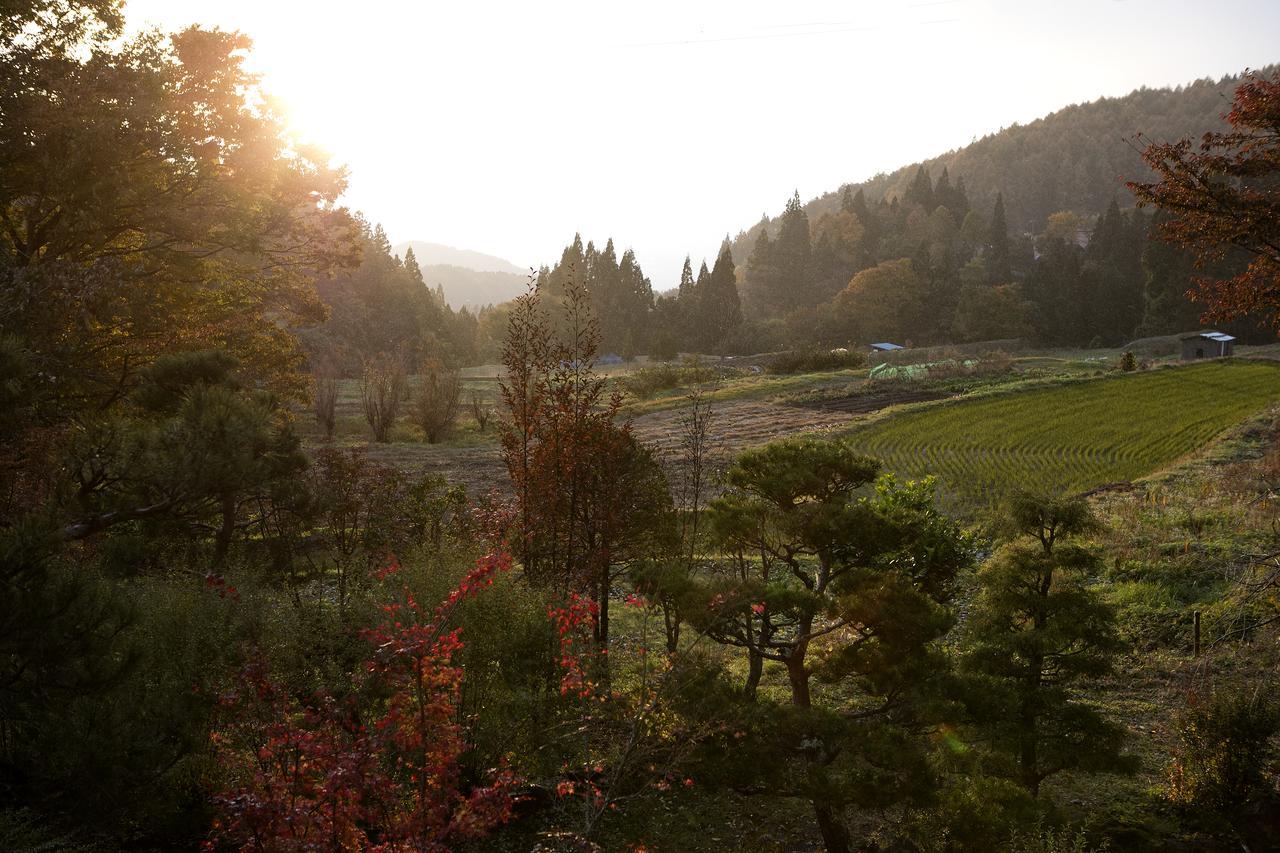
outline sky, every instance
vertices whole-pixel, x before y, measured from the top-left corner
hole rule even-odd
[[[319,144],[351,172],[344,203],[383,225],[393,243],[419,239],[498,255],[522,267],[553,263],[573,235],[632,248],[658,291],[675,286],[684,255],[712,260],[721,240],[780,210],[795,190],[803,200],[953,149],[1014,123],[1024,123],[1071,104],[1280,62],[1280,3],[1276,0],[859,0],[576,2],[245,0],[126,0],[129,27],[175,30],[194,23],[241,31],[255,40],[249,65],[263,76],[264,89],[287,105],[290,127],[302,140]]]

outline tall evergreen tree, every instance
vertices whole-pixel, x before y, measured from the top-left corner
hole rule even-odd
[[[985,259],[990,283],[996,284],[1009,283],[1012,277],[1010,265],[1010,253],[1008,229],[1002,192],[998,193],[995,202],[989,227],[989,233]]]
[[[748,258],[745,294],[750,312],[754,315],[763,315],[775,309],[775,296],[779,288],[779,268],[776,257],[776,247],[765,228],[761,228],[751,253]]]
[[[911,183],[908,187],[902,200],[908,204],[918,206],[930,213],[935,206],[934,189],[929,175],[922,164],[918,169]]]
[[[403,263],[405,270],[414,282],[425,285],[424,278],[412,247],[410,246],[406,251]]]
[[[693,290],[695,282],[693,275],[690,256],[686,255],[684,262],[678,287],[678,295],[680,299],[687,299],[692,298]]]
[[[1141,260],[1144,281],[1143,304],[1143,318],[1137,335],[1141,337],[1175,334],[1191,331],[1199,327],[1202,308],[1189,297],[1195,271],[1193,259],[1190,253],[1153,236],[1146,243]],[[1162,212],[1156,215],[1156,223],[1169,216]]]
[[[777,270],[774,288],[769,295],[769,302],[782,314],[800,307],[810,307],[817,303],[812,290],[810,269],[811,240],[809,219],[803,208],[797,191],[788,202],[780,221],[777,240],[773,247],[773,256]]]
[[[736,281],[736,272],[727,236],[721,247],[714,266],[707,279],[705,288],[700,295],[700,312],[702,319],[702,338],[710,352],[721,351],[725,341],[742,322],[741,306]]]

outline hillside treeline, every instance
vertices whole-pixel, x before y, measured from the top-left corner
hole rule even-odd
[[[1242,75],[1228,75],[1219,80],[1202,79],[1181,87],[1139,89],[1127,95],[1069,106],[1024,125],[1014,125],[983,137],[963,148],[848,186],[856,193],[860,188],[870,202],[905,196],[922,166],[936,177],[945,167],[953,176],[964,175],[973,207],[990,211],[998,194],[1004,195],[1010,229],[1017,233],[1036,233],[1051,214],[1066,209],[1093,216],[1104,211],[1114,197],[1126,209],[1133,201],[1123,182],[1148,180],[1152,173],[1142,159],[1136,135],[1159,141],[1199,137],[1206,132],[1223,129],[1232,94]],[[734,238],[733,249],[739,261],[747,256],[762,227],[776,235],[780,219],[766,219]],[[841,208],[843,187],[807,202],[805,210],[814,219]]]
[[[315,293],[328,309],[324,322],[296,330],[314,367],[345,376],[359,376],[364,363],[380,353],[398,353],[407,364],[418,365],[430,357],[450,365],[467,365],[494,353],[489,309],[450,308],[439,285],[432,289],[426,282],[410,247],[402,260],[394,254],[381,226],[372,226],[357,216],[354,239],[359,260],[354,266],[314,278]]]
[[[832,346],[883,340],[899,343],[928,344],[1019,338],[1041,345],[1119,345],[1137,337],[1173,333],[1196,327],[1200,310],[1186,295],[1194,272],[1190,258],[1160,242],[1148,213],[1121,210],[1115,200],[1093,221],[1067,210],[1051,214],[1034,235],[1010,234],[1002,195],[986,211],[972,208],[963,181],[952,182],[945,168],[935,182],[921,166],[903,198],[869,204],[864,193],[846,188],[839,210],[811,220],[796,196],[787,204],[776,238],[761,229],[746,262],[742,288],[749,317],[760,326],[754,340],[798,338]]]

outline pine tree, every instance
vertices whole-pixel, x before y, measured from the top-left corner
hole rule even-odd
[[[686,255],[684,262],[678,287],[678,297],[682,300],[691,299],[695,282],[693,276],[690,256]]]
[[[812,293],[810,269],[811,240],[809,219],[803,208],[797,191],[789,201],[780,220],[778,236],[773,248],[773,256],[777,271],[773,290],[769,295],[769,303],[781,313],[787,312],[799,307],[809,307],[817,303]]]
[[[418,284],[425,284],[424,278],[412,247],[411,246],[406,249],[405,256],[403,262],[404,268],[414,282]]]
[[[911,205],[919,206],[927,212],[931,212],[936,205],[934,191],[929,174],[921,164],[918,169],[911,183],[908,187],[904,195],[903,201]]]
[[[1142,337],[1184,333],[1199,327],[1202,308],[1188,296],[1196,272],[1191,254],[1156,237],[1153,232],[1152,238],[1147,241],[1141,259],[1144,283],[1143,304],[1143,318],[1137,336]],[[1157,222],[1168,216],[1163,213],[1157,213]]]
[[[1088,301],[1090,321],[1093,333],[1109,344],[1120,344],[1132,338],[1141,318],[1143,306],[1143,278],[1141,266],[1142,245],[1145,241],[1145,220],[1138,216],[1131,222],[1121,212],[1114,198],[1107,210],[1097,222],[1084,256],[1083,275],[1089,280],[1083,290],[1092,296]]]
[[[933,197],[934,207],[941,206],[951,210],[955,204],[954,191],[951,185],[947,167],[944,166],[934,188]],[[929,209],[930,214],[934,212],[933,209]]]
[[[625,335],[620,334],[622,353],[628,356],[648,348],[652,328],[651,319],[655,301],[651,281],[644,275],[632,249],[628,248],[623,254],[618,270],[619,287],[626,307],[621,313],[626,330]]]
[[[714,266],[706,282],[706,289],[700,294],[702,323],[702,338],[710,352],[720,351],[725,341],[742,322],[741,306],[737,289],[736,272],[727,236],[722,244]]]
[[[987,269],[990,283],[995,284],[1009,283],[1012,278],[1010,266],[1010,254],[1008,230],[1002,192],[998,193],[990,222],[987,249],[985,256]]]
[[[770,238],[767,230],[762,227],[747,261],[747,270],[745,294],[750,312],[755,315],[764,314],[774,308],[773,300],[778,287],[779,274],[777,261],[775,255],[775,244]]]
[[[1096,709],[1076,697],[1076,681],[1110,673],[1114,656],[1122,649],[1112,610],[1087,584],[1100,570],[1099,558],[1086,548],[1061,541],[1097,527],[1084,501],[1021,496],[1011,506],[1007,523],[1020,538],[1002,547],[979,571],[980,593],[969,625],[972,643],[962,662],[975,679],[971,701],[976,720],[998,750],[1012,758],[1015,778],[1034,796],[1046,777],[1068,769],[1089,772],[1129,772],[1135,765],[1122,751],[1124,728],[1104,718]]]

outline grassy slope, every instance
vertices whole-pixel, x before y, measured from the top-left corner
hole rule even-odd
[[[1115,481],[1131,480],[1164,468],[1280,398],[1280,366],[1267,362],[1231,361],[1159,370],[925,407],[886,418],[850,433],[858,449],[884,459],[888,468],[908,476],[938,475],[945,492],[964,503],[983,506],[1015,487],[1077,492]]]

